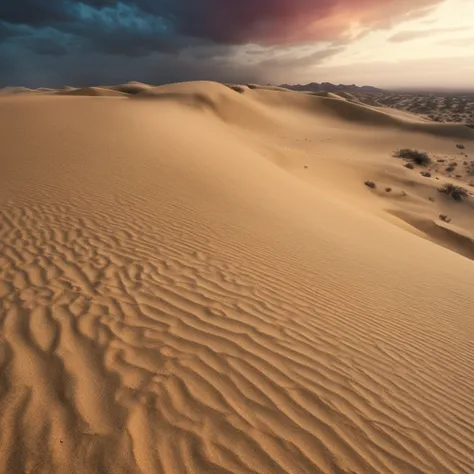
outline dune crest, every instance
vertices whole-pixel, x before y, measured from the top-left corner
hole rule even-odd
[[[457,181],[435,159],[460,159],[459,136],[469,160],[474,149],[474,131],[443,124],[433,125],[339,99],[247,86],[243,94],[217,83],[199,82],[144,89],[125,100],[101,100],[99,87],[83,98],[64,95],[8,95],[0,98],[0,140],[4,151],[0,175],[0,472],[149,473],[470,473],[474,464],[474,376],[473,261],[469,257],[474,197],[469,193],[459,202],[437,191],[444,182],[458,182],[467,188],[468,172]],[[432,155],[431,178],[420,175],[430,168],[409,167],[392,153],[403,146],[426,150]],[[451,222],[439,222],[439,214],[449,215]]]
[[[54,91],[54,95],[75,96],[87,96],[91,97],[106,96],[125,96],[125,94],[118,90],[112,90],[107,88],[97,87],[88,87],[86,88],[68,89],[64,90]]]

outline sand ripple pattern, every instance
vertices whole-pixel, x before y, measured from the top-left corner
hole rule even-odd
[[[299,289],[283,284],[284,275],[271,275],[264,265],[245,270],[213,256],[212,245],[185,232],[154,227],[138,217],[120,230],[107,215],[86,218],[71,206],[9,205],[0,215],[0,472],[233,473],[474,473],[474,431],[473,386],[461,373],[453,371],[450,381],[433,376],[438,360],[425,361],[423,344],[411,350],[396,351],[399,338],[396,326],[390,339],[363,328],[363,317],[306,292],[305,297],[297,297]],[[457,398],[451,400],[445,388],[456,384]],[[472,364],[472,359],[458,361],[457,369]]]

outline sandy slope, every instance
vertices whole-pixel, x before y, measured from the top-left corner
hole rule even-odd
[[[461,139],[468,149],[474,147],[474,131],[462,126],[434,125],[398,117],[341,100],[247,87],[240,93],[215,83],[193,83],[146,89],[131,97],[89,97],[23,94],[0,98],[0,413],[0,472],[63,473],[472,473],[474,464],[474,307],[472,245],[472,196],[460,204],[435,191],[441,182],[423,177],[391,156],[394,149],[410,145],[438,154],[450,154]],[[439,212],[450,212],[452,224],[438,221]],[[366,178],[378,182],[375,191],[363,185]]]

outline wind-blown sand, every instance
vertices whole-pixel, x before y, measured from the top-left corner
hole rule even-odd
[[[452,181],[441,168],[429,179],[391,155],[399,147],[416,147],[437,156],[459,155],[458,142],[473,160],[474,130],[461,125],[433,124],[333,98],[243,86],[240,93],[217,83],[189,83],[144,89],[133,95],[109,96],[100,88],[87,96],[21,93],[0,98],[0,472],[9,473],[472,473],[474,469],[474,291],[473,196],[457,202],[436,190],[443,182]],[[437,218],[441,212],[450,216],[450,224]],[[364,186],[365,179],[376,182],[375,190]]]

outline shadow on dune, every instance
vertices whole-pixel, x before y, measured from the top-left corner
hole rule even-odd
[[[415,115],[412,119],[391,115],[380,108],[350,101],[344,98],[325,93],[309,94],[285,90],[286,94],[281,94],[279,90],[269,87],[252,85],[252,87],[201,81],[202,82],[183,83],[154,87],[148,87],[134,95],[134,98],[152,98],[156,100],[170,100],[198,108],[210,110],[220,117],[226,117],[225,121],[232,121],[231,114],[227,114],[227,109],[231,103],[238,106],[241,112],[245,114],[245,109],[254,112],[258,108],[261,115],[266,108],[269,116],[275,115],[269,109],[278,108],[292,108],[298,112],[311,114],[328,120],[343,121],[364,126],[391,128],[405,131],[466,140],[474,140],[474,130],[461,124],[432,123],[419,120]],[[126,89],[130,85],[118,86]]]
[[[411,212],[399,210],[390,210],[389,213],[397,217],[425,234],[428,239],[444,247],[468,258],[474,261],[474,237],[469,235],[466,231],[453,225],[445,223],[441,221],[438,222]]]

